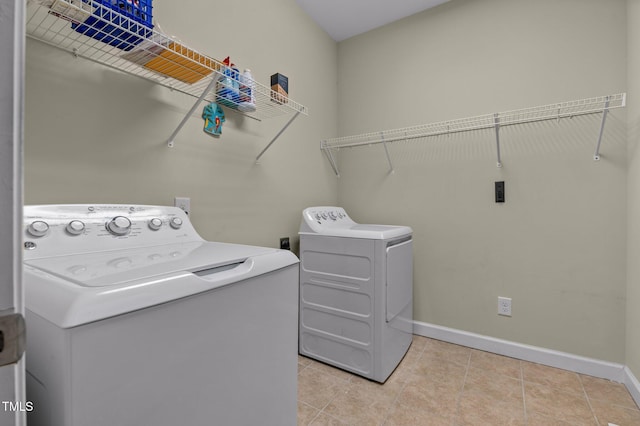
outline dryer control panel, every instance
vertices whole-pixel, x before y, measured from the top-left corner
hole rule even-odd
[[[303,216],[299,231],[299,235],[313,235],[318,234],[328,236],[371,239],[388,239],[395,238],[412,234],[412,228],[405,226],[365,224],[360,224],[353,221],[341,207],[323,206],[306,208],[303,212]]]
[[[175,207],[136,205],[115,205],[94,204],[90,205],[44,205],[24,207],[24,260],[55,255],[64,255],[97,251],[115,250],[179,242],[202,241],[183,210]]]
[[[349,228],[357,224],[347,215],[344,209],[340,207],[322,206],[318,207],[312,207],[308,208],[303,211],[303,218],[299,232],[318,233],[323,233],[326,229]]]
[[[337,222],[342,223],[349,222],[354,223],[349,217],[343,208],[337,207],[316,207],[305,210],[305,216],[309,216],[310,220],[318,223],[319,224],[329,225],[333,222]]]

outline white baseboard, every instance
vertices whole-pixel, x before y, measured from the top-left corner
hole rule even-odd
[[[640,383],[629,368],[625,366],[624,370],[625,374],[625,378],[624,383],[638,406],[640,406]]]
[[[414,321],[414,333],[419,335],[510,357],[563,369],[592,376],[606,379],[625,384],[636,401],[640,406],[640,385],[628,367],[621,364],[613,363],[534,346],[519,343],[464,331],[426,323]]]

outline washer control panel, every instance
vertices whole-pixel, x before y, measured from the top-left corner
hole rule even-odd
[[[45,205],[24,207],[24,237],[25,259],[46,256],[61,255],[94,251],[114,250],[142,246],[172,243],[179,241],[202,241],[183,210],[175,207],[135,205],[100,205]]]

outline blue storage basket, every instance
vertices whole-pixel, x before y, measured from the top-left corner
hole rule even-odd
[[[144,39],[152,36],[152,0],[93,0],[92,5],[95,9],[92,16],[80,24],[75,23],[71,26],[75,31],[126,51],[130,50]],[[92,0],[86,0],[87,4]]]

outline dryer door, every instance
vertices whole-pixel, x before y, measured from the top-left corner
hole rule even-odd
[[[392,320],[405,309],[408,304],[412,303],[413,281],[413,257],[412,240],[410,236],[408,240],[401,240],[389,243],[386,249],[387,262],[386,269],[386,321],[388,322]]]

